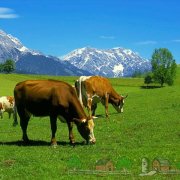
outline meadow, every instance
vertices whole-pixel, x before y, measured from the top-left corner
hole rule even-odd
[[[8,115],[4,113],[4,118],[0,120],[0,179],[83,179],[87,178],[96,179],[101,176],[102,179],[145,179],[138,175],[141,173],[141,162],[144,157],[149,158],[149,170],[152,170],[152,162],[156,157],[170,160],[171,167],[176,167],[180,162],[180,67],[178,67],[177,75],[174,86],[166,86],[162,88],[145,88],[144,83],[142,78],[125,78],[109,79],[116,91],[124,95],[128,94],[124,107],[124,113],[118,114],[113,107],[109,104],[109,120],[105,116],[105,108],[99,103],[96,114],[100,117],[94,120],[95,124],[94,133],[97,141],[95,145],[84,145],[82,138],[74,125],[74,133],[76,141],[75,148],[69,144],[67,125],[58,121],[58,128],[56,134],[58,144],[57,148],[52,148],[50,145],[51,132],[49,118],[45,117],[41,118],[37,117],[32,117],[29,123],[28,130],[28,135],[32,142],[26,147],[21,141],[22,133],[19,123],[17,127],[12,127],[13,119],[8,119]],[[63,80],[73,85],[77,77],[42,76],[38,75],[5,74],[0,74],[0,96],[7,95],[13,95],[13,90],[17,82],[29,79],[52,79]],[[101,159],[110,159],[117,171],[118,169],[120,160],[124,158],[128,159],[129,165],[125,166],[131,174],[125,175],[111,175],[85,174],[69,171],[74,169],[89,170],[95,170],[96,162]],[[156,174],[151,179],[179,179],[179,175],[168,175]]]

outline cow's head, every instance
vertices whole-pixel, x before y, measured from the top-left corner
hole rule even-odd
[[[126,99],[128,95],[124,96],[121,96],[113,101],[112,104],[114,108],[115,108],[118,113],[122,113],[123,111],[124,100]]]
[[[89,143],[89,142],[94,144],[96,141],[93,130],[94,128],[94,124],[93,120],[89,118],[81,120],[75,118],[72,120],[74,120],[77,126],[77,128],[82,137],[86,140],[87,143]]]

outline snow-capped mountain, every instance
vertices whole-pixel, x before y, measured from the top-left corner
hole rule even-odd
[[[1,63],[8,59],[13,59],[16,63],[16,72],[24,73],[37,74],[62,75],[75,75],[79,76],[84,75],[99,75],[109,77],[131,76],[135,72],[142,72],[151,70],[151,65],[149,61],[141,57],[136,53],[128,49],[120,48],[116,48],[104,50],[100,49],[90,48],[84,47],[86,48],[77,49],[64,56],[61,61],[59,58],[52,56],[47,56],[40,52],[29,49],[22,44],[19,40],[11,35],[4,32],[5,31],[0,30],[0,63]]]
[[[120,48],[107,49],[107,50],[98,49],[85,47],[86,48],[77,49],[71,52],[65,56],[63,58],[64,61],[68,61],[69,62],[73,65],[80,69],[86,70],[95,75],[100,75],[108,77],[133,76],[132,75],[136,72],[143,72],[148,71],[152,68],[151,67],[150,61],[147,60],[141,57],[136,53],[128,49]]]
[[[67,62],[60,61],[58,58],[51,56],[47,56],[42,53],[40,53],[37,51],[31,50],[26,47],[16,38],[11,35],[4,32],[4,31],[0,30],[0,63],[2,63],[8,59],[11,59],[15,61],[16,65],[16,72],[22,73],[37,74],[59,75],[74,75],[72,76],[79,75],[90,75],[92,74],[87,71],[81,70]]]
[[[18,60],[21,55],[21,54],[26,53],[30,53],[34,55],[40,55],[40,53],[29,49],[24,46],[18,39],[9,34],[6,34],[4,31],[0,30],[0,62],[2,62],[6,60],[7,58],[11,58],[16,61]]]

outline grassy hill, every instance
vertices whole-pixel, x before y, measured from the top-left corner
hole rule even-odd
[[[116,91],[124,95],[128,94],[125,104],[123,114],[117,114],[110,104],[109,110],[110,118],[106,120],[104,107],[99,104],[96,114],[101,116],[95,120],[95,127],[94,131],[97,141],[95,145],[83,145],[81,137],[74,126],[74,132],[77,144],[75,147],[69,145],[67,125],[58,121],[58,129],[56,135],[58,142],[58,147],[55,149],[50,147],[50,139],[51,135],[49,118],[45,117],[41,118],[37,117],[32,117],[29,123],[28,130],[29,138],[34,141],[28,146],[23,146],[20,141],[22,134],[20,126],[12,127],[13,120],[8,118],[7,114],[4,114],[4,118],[0,120],[0,172],[0,179],[48,179],[60,179],[77,178],[81,179],[88,178],[95,179],[100,175],[92,174],[83,174],[77,172],[71,173],[67,170],[77,169],[86,170],[95,170],[96,162],[101,159],[110,159],[117,171],[121,170],[120,167],[128,169],[130,173],[129,175],[110,175],[104,174],[104,178],[116,179],[118,178],[127,179],[138,178],[141,171],[141,162],[144,157],[149,158],[149,171],[152,170],[152,162],[156,157],[170,160],[171,168],[176,167],[180,162],[180,109],[180,67],[178,67],[177,77],[174,86],[168,86],[161,88],[148,89],[142,88],[143,84],[143,79],[139,78],[129,78],[109,79]],[[16,83],[28,79],[58,79],[74,84],[74,80],[78,77],[57,77],[30,75],[8,74],[0,74],[0,96],[5,95],[13,95],[13,90]],[[160,179],[164,178],[171,179],[178,179],[178,175],[165,175],[157,174],[155,179]],[[128,163],[122,163],[123,158],[128,159]]]

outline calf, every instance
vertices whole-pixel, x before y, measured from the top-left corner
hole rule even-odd
[[[9,114],[9,118],[11,118],[11,114],[13,114],[13,118],[14,120],[13,125],[16,125],[17,123],[17,116],[16,109],[15,105],[14,98],[13,96],[4,96],[0,97],[0,115],[2,119],[3,117],[3,113],[6,112]]]

